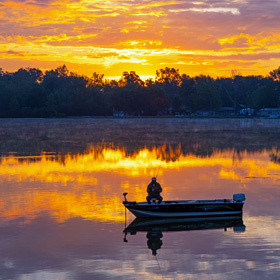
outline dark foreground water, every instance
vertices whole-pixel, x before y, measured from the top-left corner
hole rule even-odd
[[[280,120],[201,120],[179,119],[90,119],[38,120],[0,120],[0,279],[40,280],[45,279],[199,279],[280,279]],[[151,177],[156,175],[163,188],[164,199],[200,199],[231,198],[233,193],[245,192],[247,198],[244,208],[242,220],[207,221],[178,223],[174,226],[153,226],[124,235],[123,231],[135,218],[128,212],[126,222],[122,193],[127,191],[129,200],[144,201],[146,196],[146,187]]]

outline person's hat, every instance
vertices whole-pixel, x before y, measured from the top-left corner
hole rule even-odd
[[[156,181],[156,177],[152,177],[152,181]]]

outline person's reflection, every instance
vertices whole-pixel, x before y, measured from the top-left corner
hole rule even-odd
[[[162,232],[160,231],[149,231],[146,236],[148,240],[147,241],[148,248],[152,250],[152,255],[156,256],[157,254],[157,249],[158,251],[161,247],[163,243],[161,239],[163,236]]]

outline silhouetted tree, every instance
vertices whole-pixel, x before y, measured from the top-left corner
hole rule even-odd
[[[193,103],[195,93],[196,93],[195,83],[195,79],[183,73],[181,82],[182,81],[181,85],[177,94],[178,101],[178,105],[175,108],[175,110],[183,112],[186,112],[186,110],[193,111],[195,110],[194,101]]]
[[[66,66],[62,65],[53,70],[47,70],[44,74],[40,69],[32,68],[21,68],[13,73],[9,73],[0,68],[0,117],[52,117],[75,116],[103,116],[112,115],[114,111],[122,111],[127,115],[152,116],[171,113],[170,111],[176,112],[195,111],[200,109],[209,110],[215,110],[221,107],[234,107],[236,111],[244,107],[249,107],[257,109],[275,107],[280,106],[280,67],[270,72],[270,76],[242,76],[233,70],[231,78],[220,77],[216,79],[203,75],[192,77],[185,74],[180,75],[179,69],[168,68],[157,70],[155,80],[149,79],[144,82],[134,71],[124,72],[120,80],[103,80],[104,75],[96,72],[90,78],[69,71]]]
[[[273,80],[278,81],[280,81],[280,67],[277,67],[279,68],[273,70],[270,72],[269,73],[270,77],[274,78],[273,79]]]
[[[120,87],[129,86],[134,85],[132,86],[140,87],[144,86],[144,82],[141,79],[134,71],[130,71],[130,73],[126,72],[123,72],[122,78],[119,81],[119,85]]]
[[[163,85],[180,86],[182,81],[181,76],[179,73],[179,69],[177,69],[166,67],[165,69],[161,69],[156,71],[156,77],[155,79],[156,83],[163,84]]]
[[[104,80],[103,82],[104,74],[100,74],[95,72],[92,75],[92,76],[89,81],[89,85],[92,87],[95,87],[99,89],[99,90],[103,90],[103,89],[105,85]]]
[[[217,84],[214,79],[209,76],[199,75],[201,76],[196,77],[195,80],[196,93],[193,96],[193,101],[194,107],[197,111],[197,109],[204,110],[211,110],[218,109],[222,104],[221,99],[219,94],[219,90]]]
[[[156,75],[155,82],[158,85],[164,90],[167,95],[169,99],[170,106],[169,110],[174,111],[175,105],[175,96],[178,89],[182,82],[182,79],[178,69],[177,69],[166,67],[165,69],[161,69],[156,71]]]

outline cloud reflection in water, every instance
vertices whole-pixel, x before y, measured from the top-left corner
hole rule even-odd
[[[199,157],[192,154],[184,155],[179,147],[174,150],[163,147],[150,149],[146,148],[134,153],[129,153],[125,150],[112,147],[92,146],[86,153],[61,157],[43,155],[37,158],[11,156],[2,158],[0,165],[0,209],[1,213],[0,228],[0,274],[3,279],[96,279],[154,279],[161,278],[158,265],[147,246],[146,234],[138,234],[126,244],[122,242],[123,236],[124,209],[122,203],[122,193],[127,190],[131,200],[144,200],[146,195],[146,187],[151,177],[159,170],[158,179],[164,187],[164,199],[191,199],[222,198],[231,196],[235,192],[245,192],[247,197],[244,209],[244,222],[246,226],[246,232],[240,233],[231,231],[214,230],[172,233],[163,233],[163,243],[158,254],[159,265],[166,279],[207,278],[210,272],[214,279],[245,279],[275,279],[280,270],[279,227],[280,229],[279,215],[280,207],[278,202],[279,192],[280,166],[270,160],[269,151],[257,153],[243,153],[236,159],[234,150],[216,151],[209,157]]]

